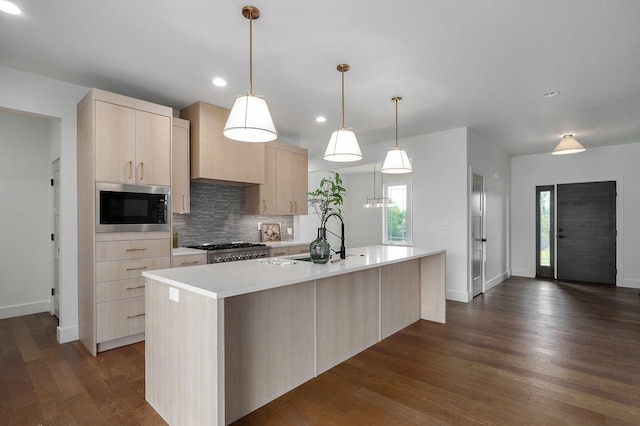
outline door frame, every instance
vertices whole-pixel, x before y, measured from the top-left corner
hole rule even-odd
[[[623,176],[594,176],[590,177],[568,178],[553,178],[549,181],[535,183],[533,187],[534,195],[537,187],[542,186],[549,186],[553,185],[557,192],[557,185],[563,184],[584,183],[588,183],[606,181],[615,181],[618,195],[616,198],[616,227],[618,231],[616,237],[616,266],[617,270],[616,281],[616,286],[621,286],[624,282],[624,276],[621,276],[621,271],[624,271],[624,233],[619,231],[624,229],[623,198],[622,194],[624,194]],[[554,265],[557,265],[557,229],[554,229],[554,252],[556,253],[554,257]],[[557,267],[554,271],[554,279],[557,279]],[[534,264],[533,271],[536,271],[535,264],[535,255],[533,260]],[[557,219],[555,216],[554,221],[557,225]],[[536,209],[538,203],[534,203]]]

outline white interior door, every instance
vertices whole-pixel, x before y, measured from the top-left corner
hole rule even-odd
[[[484,237],[484,177],[480,175],[474,174],[473,177],[472,202],[472,294],[474,297],[483,292],[484,282],[485,259],[484,252],[484,244],[486,241]]]

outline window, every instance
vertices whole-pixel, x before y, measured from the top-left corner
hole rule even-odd
[[[390,183],[383,186],[384,196],[389,199],[389,204],[384,207],[383,220],[383,244],[389,244],[412,245],[412,217],[411,184],[407,183]]]
[[[554,278],[554,226],[554,186],[537,186],[536,192],[536,276],[550,278]]]

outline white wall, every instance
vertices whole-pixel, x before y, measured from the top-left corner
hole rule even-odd
[[[51,255],[52,245],[49,235],[51,231],[51,193],[49,165],[50,141],[50,128],[55,126],[47,119],[24,114],[0,110],[0,193],[0,197],[3,201],[3,207],[0,211],[0,221],[2,225],[0,251],[0,319],[47,311],[50,310],[50,290],[53,284]]]
[[[59,120],[59,133],[52,129],[57,134],[50,138],[51,143],[50,160],[60,157],[61,220],[60,227],[60,320],[58,328],[58,339],[61,343],[78,339],[77,273],[77,223],[76,122],[76,104],[90,89],[0,66],[0,108],[30,113]],[[47,176],[51,168],[47,167]],[[34,265],[39,265],[37,258]]]
[[[347,246],[359,247],[382,244],[382,215],[383,209],[379,208],[374,208],[364,209],[363,205],[368,197],[380,196],[380,175],[379,170],[376,177],[376,195],[373,194],[373,166],[371,173],[352,175],[348,176],[347,193],[346,202],[349,215],[348,225],[346,228],[346,234]]]
[[[617,203],[618,231],[618,270],[617,285],[623,287],[640,288],[640,222],[637,215],[640,210],[640,167],[638,161],[640,157],[640,143],[588,149],[584,153],[561,156],[554,156],[547,154],[513,157],[511,161],[512,178],[511,193],[511,258],[513,275],[531,277],[535,276],[535,187],[541,185],[612,180],[617,181],[618,197]]]
[[[485,247],[485,292],[501,282],[510,276],[509,253],[509,230],[510,162],[510,157],[495,144],[489,142],[471,130],[468,135],[470,179],[474,173],[484,176],[485,206],[485,221],[484,225],[486,242]]]

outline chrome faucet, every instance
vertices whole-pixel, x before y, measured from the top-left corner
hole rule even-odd
[[[341,236],[339,236],[340,240],[341,240],[341,244],[340,251],[334,251],[335,253],[340,255],[340,259],[345,259],[346,257],[345,239],[344,234],[344,223],[343,219],[340,214],[335,212],[331,213],[327,216],[322,224],[322,228],[326,229],[326,224],[328,219],[332,216],[336,216],[340,220],[341,224]],[[330,231],[329,232],[337,237],[338,235]]]

